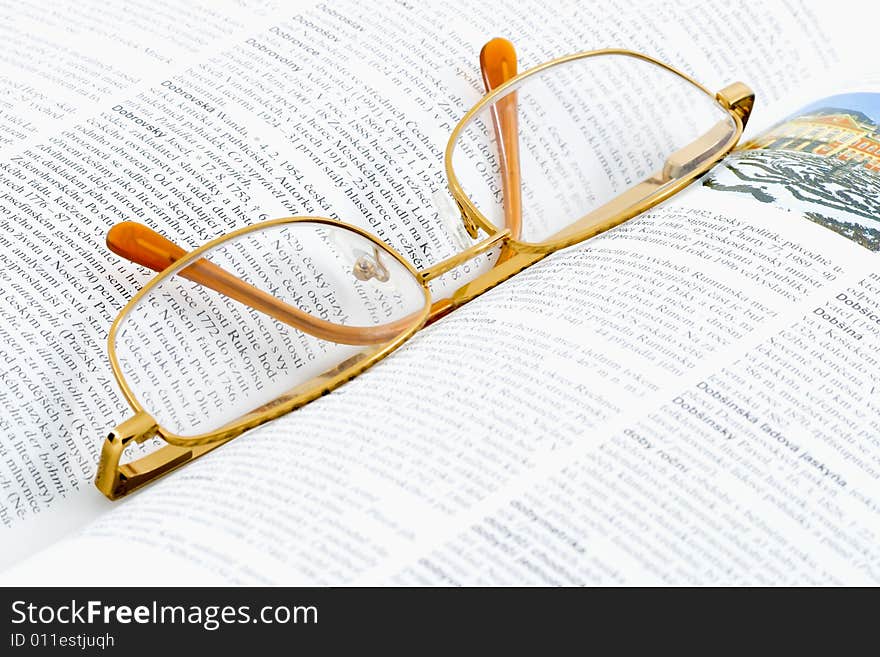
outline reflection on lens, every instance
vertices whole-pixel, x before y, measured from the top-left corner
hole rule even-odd
[[[117,358],[123,375],[143,408],[165,429],[185,437],[210,432],[268,404],[277,404],[323,377],[330,377],[351,368],[410,330],[422,320],[427,300],[422,284],[391,252],[356,232],[335,225],[307,222],[294,222],[262,227],[224,242],[161,281],[131,309],[119,324],[115,341]]]
[[[656,64],[632,56],[604,54],[558,64],[521,80],[502,96],[476,114],[463,129],[454,145],[452,171],[477,209],[497,227],[512,227],[522,220],[520,240],[534,243],[559,239],[560,233],[594,212],[588,222],[612,209],[602,207],[626,193],[614,210],[634,204],[667,185],[671,185],[717,155],[729,144],[737,128],[731,118],[709,95],[685,79]]]

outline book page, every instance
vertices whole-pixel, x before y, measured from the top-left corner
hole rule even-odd
[[[448,34],[462,8],[450,6],[420,10],[405,4],[360,10],[354,4],[285,17],[270,28],[61,132],[55,142],[23,151],[27,162],[87,153],[107,155],[88,196],[62,207],[72,230],[88,227],[85,254],[100,253],[99,237],[122,214],[141,219],[188,247],[238,225],[278,214],[321,213],[371,228],[419,265],[449,254],[461,245],[454,229],[440,221],[429,198],[443,183],[439,156],[451,125],[480,94],[475,54],[487,36],[501,30],[516,41],[526,65],[573,50],[614,44],[647,50],[718,88],[735,78],[747,79],[763,97],[776,98],[834,60],[833,49],[805,9],[772,4],[759,12],[717,4],[717,11],[693,12],[659,3],[609,12],[560,4],[538,27],[531,24],[532,9],[518,4],[489,15],[470,8],[470,24]],[[373,577],[406,552],[457,525],[466,514],[538,468],[547,455],[576,447],[587,435],[620,417],[636,401],[663,388],[776,316],[776,288],[757,280],[741,301],[729,285],[719,299],[709,272],[695,304],[741,303],[749,312],[743,326],[729,334],[704,318],[706,337],[693,346],[675,333],[686,329],[686,309],[674,308],[672,319],[657,318],[665,343],[646,334],[641,342],[616,336],[615,313],[636,318],[640,299],[617,311],[597,304],[592,315],[608,336],[600,350],[583,341],[577,320],[596,286],[569,295],[548,332],[544,304],[520,291],[542,283],[531,271],[423,334],[384,364],[334,394],[237,441],[126,502],[77,540],[81,546],[98,539],[172,552],[203,574],[231,581],[341,582]],[[125,416],[102,361],[102,329],[145,274],[104,255],[102,278],[78,298],[77,321],[97,375],[80,383],[107,406],[84,422],[76,452],[91,463],[109,418]],[[606,295],[647,274],[691,284],[672,258],[653,256],[638,264],[615,250],[612,239],[600,253],[604,265],[620,270]],[[416,178],[385,199],[356,179],[381,176],[396,170],[361,165],[366,152],[380,162],[397,150],[397,165],[415,166]],[[367,133],[348,154],[325,148],[331,111]],[[761,47],[744,53],[719,37],[734,24]],[[339,184],[333,158],[350,158],[346,175]],[[553,258],[537,269],[557,281]],[[32,356],[17,376],[42,368]],[[404,225],[385,220],[406,207]],[[783,300],[794,303],[803,289],[795,287]],[[770,43],[757,37],[770,30],[779,36]],[[654,31],[647,35],[636,28],[650,20]],[[436,43],[446,44],[444,57],[436,57]],[[799,28],[788,34],[793,13]],[[400,38],[388,41],[389,25]]]
[[[263,21],[278,6],[271,2],[193,2],[185,4],[161,1],[101,2],[94,1],[45,3],[37,1],[9,2],[4,0],[0,5],[4,20],[0,27],[3,48],[0,63],[0,152],[12,153],[25,142],[48,137],[64,125],[74,121],[161,71],[169,72],[184,65],[188,59],[217,48],[218,44]]]

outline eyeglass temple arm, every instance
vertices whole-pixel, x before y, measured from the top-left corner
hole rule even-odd
[[[512,239],[520,239],[522,223],[521,182],[517,97],[516,92],[512,92],[490,106],[496,140],[499,150],[505,224],[510,231]],[[480,64],[484,86],[488,93],[517,74],[517,55],[512,42],[502,38],[494,38],[484,45],[480,53]],[[503,253],[500,261],[508,256]]]
[[[372,327],[353,327],[340,325],[326,321],[300,310],[245,282],[202,257],[175,274],[204,286],[266,314],[288,325],[321,339],[343,344],[358,345],[380,344],[394,339],[412,324],[412,317],[405,317],[393,322]],[[108,231],[106,242],[109,249],[118,255],[132,262],[160,272],[187,254],[186,250],[144,225],[136,222],[122,222],[115,225]]]

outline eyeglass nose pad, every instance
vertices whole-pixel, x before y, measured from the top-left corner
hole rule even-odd
[[[433,204],[438,214],[438,220],[450,230],[448,232],[456,242],[457,250],[466,250],[471,244],[471,240],[476,238],[478,234],[478,229],[465,214],[463,210],[452,199],[446,189],[440,188],[432,193]]]
[[[374,248],[373,258],[365,254],[358,257],[354,264],[352,273],[358,280],[365,281],[375,279],[380,282],[387,282],[390,278],[390,273],[381,260],[378,251],[378,249]]]

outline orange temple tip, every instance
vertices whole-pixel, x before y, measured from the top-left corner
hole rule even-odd
[[[482,47],[480,54],[480,63],[484,82],[488,91],[493,89],[517,74],[517,58],[514,46],[509,40],[502,38],[493,38]]]
[[[158,233],[146,226],[136,222],[122,222],[113,226],[107,233],[106,242],[108,248],[114,253],[132,262],[149,268],[155,271],[161,271],[186,254],[186,251]]]

